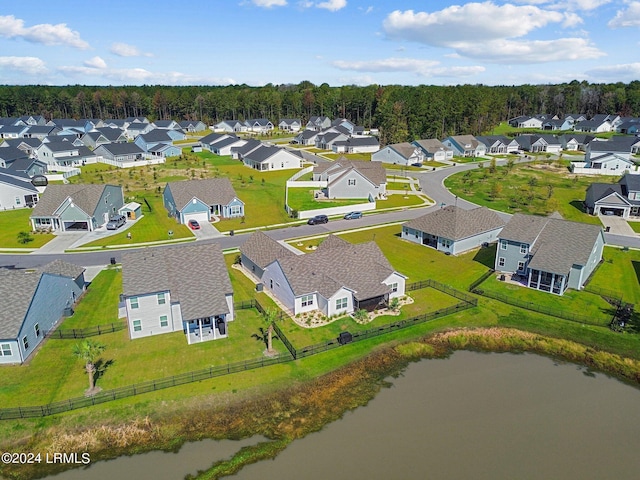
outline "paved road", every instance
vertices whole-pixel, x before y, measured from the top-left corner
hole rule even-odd
[[[283,240],[293,238],[320,235],[352,228],[358,228],[380,224],[406,221],[420,216],[443,205],[455,205],[467,209],[473,208],[477,205],[461,199],[450,193],[443,185],[444,179],[451,174],[472,169],[478,168],[477,162],[453,166],[434,171],[418,172],[411,172],[411,176],[418,178],[423,191],[437,203],[433,206],[429,207],[369,215],[357,220],[333,220],[326,224],[320,225],[300,225],[265,232],[275,240]],[[16,268],[31,268],[45,264],[56,259],[62,259],[83,266],[104,265],[109,264],[113,257],[117,263],[121,261],[122,251],[112,250],[82,253],[64,254],[12,254],[0,255],[0,266],[12,266]],[[241,246],[250,234],[238,234],[212,239],[199,240],[199,243],[218,243],[223,250]],[[612,234],[604,234],[607,244],[623,247],[640,248],[640,237],[631,237]],[[516,162],[521,163],[528,161],[522,157]],[[158,246],[149,248],[170,248],[170,246]],[[507,162],[503,160],[498,160],[499,165]],[[510,214],[500,213],[508,218]]]

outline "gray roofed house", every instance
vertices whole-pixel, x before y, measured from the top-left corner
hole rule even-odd
[[[485,207],[481,207],[467,210],[451,205],[428,213],[422,216],[404,223],[402,227],[401,238],[416,243],[428,246],[449,254],[459,254],[482,245],[495,242],[506,222],[495,212]]]
[[[257,229],[245,242],[240,248],[241,258],[241,265],[259,280],[262,276],[266,267],[280,257],[281,259],[296,255],[293,252],[268,236],[263,232]]]
[[[0,168],[0,210],[4,210],[20,208],[31,207],[38,203],[39,197],[39,191],[31,182],[30,176],[26,173],[10,169]]]
[[[30,177],[37,175],[43,175],[48,172],[47,165],[39,160],[32,158],[22,158],[10,162],[6,166],[8,173],[13,173],[24,174]]]
[[[232,218],[244,216],[244,204],[238,197],[228,178],[213,178],[211,179],[198,179],[172,182],[168,182],[163,193],[164,205],[170,215],[174,216],[181,223],[186,224],[191,220],[206,222],[211,222],[214,215],[223,218]]]
[[[301,158],[285,149],[277,146],[267,145],[263,144],[258,147],[244,154],[242,159],[245,166],[261,171],[268,171],[301,168]]]
[[[33,230],[44,229],[58,231],[94,231],[108,222],[110,216],[115,215],[124,204],[122,187],[114,185],[84,184],[48,185],[32,212],[30,219]]]
[[[255,150],[261,146],[262,142],[258,140],[254,139],[248,139],[244,145],[240,146],[232,146],[230,150],[231,151],[231,155],[233,159],[242,160],[244,156]]]
[[[248,263],[243,265],[255,265],[261,253],[260,248],[263,244],[266,252],[264,259],[275,256],[274,260],[263,268],[260,279],[265,289],[275,296],[286,309],[293,315],[319,309],[326,316],[349,314],[359,309],[372,310],[386,305],[390,298],[403,296],[406,277],[394,270],[377,245],[373,242],[353,244],[329,236],[326,240],[327,244],[308,254],[296,255],[284,250],[277,251],[272,242],[261,242],[260,238],[246,240],[251,243],[243,252]]]
[[[48,332],[54,329],[65,313],[70,311],[85,289],[84,268],[59,260],[57,260],[41,268],[29,270],[0,269],[0,329],[0,364],[8,364],[23,363],[37,348],[44,340]]]
[[[94,150],[94,154],[100,157],[98,161],[102,163],[106,163],[121,168],[128,168],[138,166],[143,166],[151,164],[164,163],[164,158],[154,158],[147,154],[141,147],[134,143],[128,142],[123,143],[111,143],[100,145]]]
[[[379,142],[377,138],[373,136],[359,136],[355,137],[350,137],[345,140],[339,140],[332,143],[331,148],[334,153],[373,153],[379,151]]]
[[[351,160],[341,157],[335,161],[318,164],[313,170],[313,181],[327,182],[322,191],[326,198],[360,198],[373,201],[386,195],[386,170],[381,162]]]
[[[186,120],[179,122],[179,125],[182,130],[186,132],[198,132],[206,130],[207,128],[206,124],[201,121]]]
[[[626,174],[616,183],[592,183],[587,189],[585,197],[584,205],[587,212],[593,215],[614,215],[626,219],[640,216],[640,176],[633,174]]]
[[[423,152],[424,160],[441,161],[453,160],[453,150],[447,147],[438,139],[422,139],[413,141],[412,144],[420,148]]]
[[[153,249],[124,253],[122,257],[124,308],[120,313],[128,319],[130,338],[135,339],[160,334],[181,331],[185,334],[189,344],[228,337],[228,323],[234,319],[233,292],[222,251],[217,244],[175,246],[158,251]]]
[[[569,288],[580,290],[603,258],[602,254],[605,242],[603,229],[599,226],[569,221],[552,217],[543,217],[515,214],[502,231],[499,238],[495,261],[495,270],[512,273],[526,286],[536,289],[561,295]]]

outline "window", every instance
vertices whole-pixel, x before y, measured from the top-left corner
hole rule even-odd
[[[131,297],[130,299],[130,303],[131,309],[135,309],[139,308],[138,299],[137,297]]]
[[[242,206],[238,205],[232,205],[230,208],[230,215],[234,216],[241,215],[242,211]]]
[[[501,240],[500,243],[500,248],[504,250],[508,249],[507,248],[507,241],[505,240]]]
[[[163,327],[167,327],[168,325],[168,318],[166,315],[162,315],[161,317],[160,315],[160,326]]]
[[[21,205],[21,201],[20,197],[15,197],[16,206],[17,205]]]
[[[394,293],[398,291],[398,283],[396,282],[397,283],[393,283],[390,285],[391,291],[392,292]]]
[[[301,297],[301,306],[303,307],[308,306],[312,306],[313,304],[313,295],[306,295]]]
[[[518,271],[524,271],[525,267],[525,263],[521,261],[519,261],[518,264]]]
[[[499,267],[504,267],[505,265],[505,258],[503,257],[499,257],[498,264]]]
[[[157,299],[158,305],[163,305],[166,303],[165,294],[166,293],[161,293],[157,294]]]
[[[34,330],[36,335],[36,337],[40,337],[40,330],[39,325],[37,322],[34,326]]]
[[[0,356],[12,356],[12,351],[11,344],[7,343],[2,343],[4,344],[0,344]]]
[[[22,340],[23,346],[25,350],[28,350],[29,346],[29,344],[27,336],[23,336]]]
[[[526,254],[528,249],[528,248],[527,244],[521,244],[520,247],[520,253],[522,254]]]
[[[345,297],[336,300],[336,310],[346,309],[348,305],[348,299],[349,298]]]
[[[356,179],[348,179],[348,185],[356,185]]]
[[[142,330],[141,320],[134,320],[133,323],[133,328],[134,332],[138,332]]]

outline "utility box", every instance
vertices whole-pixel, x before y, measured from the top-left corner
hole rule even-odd
[[[344,345],[352,342],[353,341],[353,337],[351,333],[347,332],[341,332],[338,338],[338,342],[340,345]]]

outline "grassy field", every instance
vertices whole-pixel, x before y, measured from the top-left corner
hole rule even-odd
[[[589,281],[588,285],[594,287],[618,291],[625,302],[636,304],[640,304],[640,251],[636,250],[625,250],[618,247],[609,246],[604,248],[603,257],[603,261],[598,267]]]
[[[352,205],[366,203],[366,199],[347,199],[325,200],[318,200],[314,198],[314,190],[311,190],[307,188],[288,188],[288,205],[292,208],[298,211],[302,211],[319,209]]]
[[[510,172],[508,167],[497,167],[493,173],[485,161],[484,168],[472,170],[454,175],[445,180],[445,185],[453,193],[467,200],[494,209],[511,213],[518,212],[543,215],[558,211],[565,219],[600,225],[598,218],[585,213],[582,205],[587,187],[594,182],[614,183],[617,179],[610,177],[576,176],[569,173],[565,168],[549,162],[542,162],[531,164],[515,165]]]
[[[322,155],[327,158],[332,160],[336,160],[339,158],[344,157],[350,160],[354,160],[369,161],[371,160],[371,153],[354,153],[350,154],[346,153],[329,153],[326,151],[321,151]]]
[[[45,244],[49,241],[54,238],[54,234],[36,233],[31,234],[32,241],[24,244],[18,241],[18,234],[21,232],[31,232],[31,225],[29,218],[32,212],[32,208],[23,208],[21,209],[0,211],[0,224],[3,226],[0,229],[0,249],[5,248],[38,248]]]

